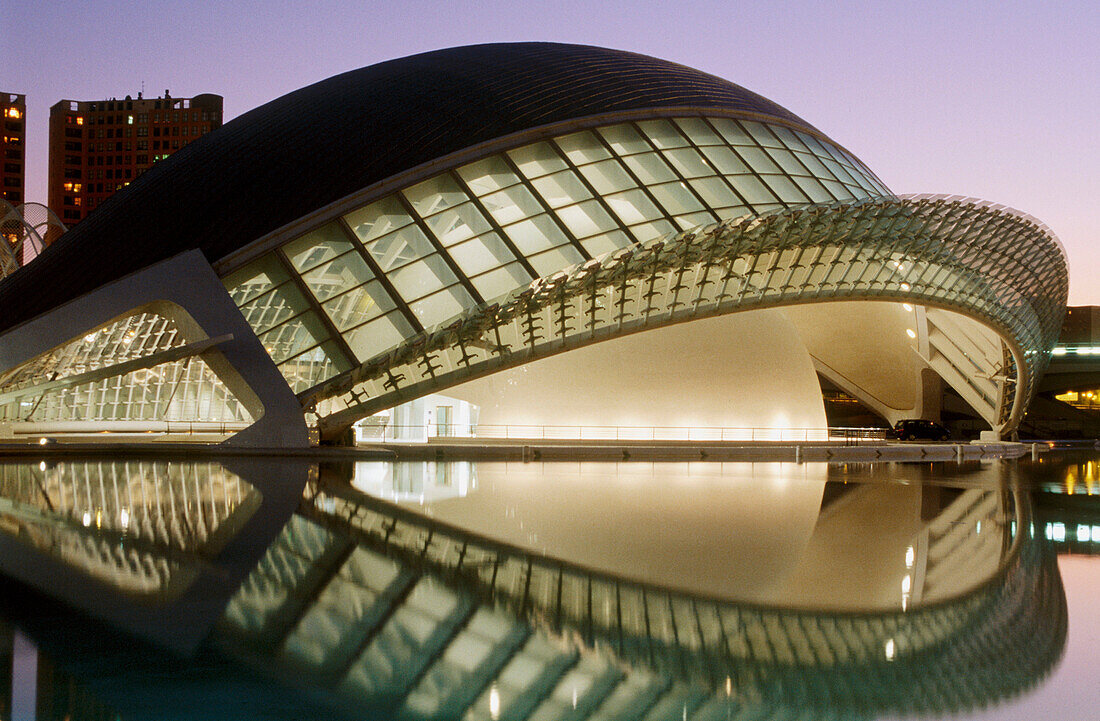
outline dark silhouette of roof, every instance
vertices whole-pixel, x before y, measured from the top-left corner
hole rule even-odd
[[[638,54],[593,47],[550,43],[483,44],[429,52],[346,72],[285,95],[239,117],[160,162],[106,202],[30,264],[0,283],[0,331],[106,283],[192,248],[200,248],[212,263],[283,225],[379,181],[450,153],[516,132],[603,114],[663,108],[693,108],[761,114],[817,131],[784,108],[733,83],[681,65]]]

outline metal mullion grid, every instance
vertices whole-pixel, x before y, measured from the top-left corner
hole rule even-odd
[[[622,222],[600,193],[598,193],[588,180],[557,143],[557,138],[553,138],[550,144],[574,174],[580,183],[591,193],[592,197],[619,226],[632,242],[636,246],[641,244],[634,232]],[[582,200],[563,207],[580,205],[588,200]],[[624,165],[613,152],[611,158]],[[594,131],[587,131],[590,135],[595,136],[599,134]],[[598,233],[587,237],[590,238],[597,237],[603,233]],[[586,163],[588,166],[602,161],[597,160],[592,163]]]
[[[816,158],[823,167],[830,177],[825,179],[840,183],[843,186],[847,187],[847,184],[839,178],[833,172],[824,161],[824,157],[820,155],[816,152],[811,144],[805,143],[807,151]],[[812,139],[819,144],[828,158],[835,161],[821,142],[815,138]],[[833,194],[831,190],[829,192]],[[828,190],[827,185],[826,188]]]
[[[266,306],[260,311],[261,315],[259,320],[263,320],[263,314],[270,312],[272,309],[271,301],[277,298],[279,289],[291,285],[289,279],[274,285],[265,292],[249,300],[245,305],[251,304],[266,298],[267,302]],[[277,322],[268,326],[260,331],[256,332],[256,327],[246,316],[246,320],[253,329],[257,336],[263,335],[276,328],[299,316],[302,312],[296,312]],[[242,305],[239,308],[243,316],[246,313]]]
[[[901,274],[901,278],[898,282],[908,282],[908,278],[904,275],[905,271],[901,266],[908,262],[912,265],[912,262],[903,256],[903,260],[898,261],[899,267],[892,266],[893,258],[884,260],[879,270],[872,279],[868,281],[870,287],[879,282],[884,286],[892,280],[892,276],[883,277],[885,273],[896,273]],[[908,219],[900,212],[895,212],[884,232],[876,228],[874,235],[880,237],[887,234],[891,239],[898,237],[896,230],[900,220]],[[905,252],[898,249],[896,241],[892,241],[888,246],[879,246],[880,251],[884,251],[888,254],[897,253],[902,254]],[[881,216],[876,216],[876,223],[883,221]]]
[[[474,206],[513,255],[515,259],[533,281],[539,277],[524,255],[484,205],[481,199],[472,189],[461,175],[454,171],[450,171],[450,176],[467,195]],[[510,158],[506,158],[505,162],[517,178],[517,182],[504,188],[499,188],[486,194],[504,191],[517,185],[523,185],[525,180],[515,167]],[[477,274],[479,276],[510,264],[507,263]],[[542,205],[542,198],[533,189],[529,189],[538,200]],[[482,236],[475,236],[462,242],[469,242]],[[576,242],[568,231],[564,231],[567,237]],[[550,212],[551,218],[557,223],[557,218]],[[505,158],[506,154],[502,153],[496,157]]]
[[[860,187],[866,192],[868,191],[860,181],[862,180],[871,186],[871,190],[877,190],[874,183],[867,178],[867,174],[862,171],[858,166],[859,164],[842,149],[839,146],[833,145],[834,150],[844,159],[838,161],[853,178]]]
[[[636,122],[629,123],[634,131],[650,146],[652,150],[666,165],[683,186],[700,204],[712,217],[714,223],[719,221],[717,214],[692,186],[688,181],[678,170],[673,163],[666,159],[661,149],[656,146],[654,142],[641,128]],[[673,122],[668,123],[687,143],[686,147],[694,149],[700,156],[704,163],[715,170],[716,177],[725,179],[709,162],[705,156]],[[675,221],[675,216],[658,202],[657,206],[666,212],[666,216],[676,229],[680,231],[679,224]],[[734,189],[734,194],[744,202],[743,196]],[[756,213],[752,206],[746,203],[746,206]]]
[[[781,200],[778,195],[774,193],[771,188],[760,174],[758,170],[754,167],[737,151],[737,147],[729,142],[714,126],[707,117],[701,117],[701,119],[719,139],[723,142],[725,147],[729,149],[749,170],[750,174],[758,180],[766,188],[775,195],[777,201],[786,208],[788,207],[787,203]],[[724,174],[715,169],[718,173],[717,177],[721,178],[724,181],[751,211],[758,216],[761,215],[761,211],[757,210],[754,205],[748,202],[735,186],[735,184]],[[714,167],[712,163],[706,157],[704,153],[700,150],[700,154],[705,162],[712,167]],[[756,141],[748,131],[744,131],[755,144]],[[763,149],[757,142],[756,149]]]
[[[764,123],[760,123],[778,141],[780,145],[790,153],[796,163],[806,171],[806,176],[812,178],[818,182],[828,195],[834,199],[834,201],[839,200],[835,195],[825,184],[820,182],[821,179],[817,177],[801,159],[795,149],[788,146],[779,135],[772,130],[771,126]],[[799,177],[801,176],[792,176],[784,171],[788,178]],[[773,162],[779,165],[778,161],[773,158]],[[805,151],[812,153],[807,147]],[[806,192],[799,187],[799,190],[804,193]],[[765,151],[767,154],[767,150],[765,147]],[[826,171],[829,171],[826,166]],[[796,181],[796,186],[798,185]]]
[[[625,158],[640,154],[620,155],[610,145],[596,127],[591,134],[597,138],[597,142],[601,144],[619,164],[626,173],[646,197],[653,203],[654,207],[665,213],[664,219],[671,224],[677,232],[679,229],[673,218],[652,193],[647,184],[643,183],[625,162]],[[639,132],[639,136],[652,147],[652,144],[646,136]],[[670,163],[661,156],[659,151],[650,151],[656,152],[663,162],[671,167]],[[644,222],[653,223],[661,219],[657,219]],[[707,205],[703,203],[704,207],[710,209]],[[640,129],[634,128],[635,132]]]
[[[345,217],[341,215],[336,223],[355,249],[364,260],[367,266],[395,305],[397,310],[413,329],[415,334],[422,333],[424,328],[407,303],[397,292],[377,262],[355,232],[350,227]],[[394,311],[386,311],[377,317],[359,325],[349,328],[344,332],[348,332],[384,317]],[[360,360],[353,354],[357,364]],[[367,281],[364,286],[371,281]]]
[[[396,198],[410,217],[427,239],[429,243],[456,277],[458,283],[464,287],[477,304],[484,304],[484,299],[472,284],[466,274],[462,272],[453,259],[403,194],[399,191],[394,193],[392,197]],[[417,298],[417,300],[453,287],[454,283],[450,283],[437,290]],[[410,262],[416,262],[425,259],[422,257]]]
[[[316,339],[314,344],[284,359],[279,365],[290,361],[314,349],[322,346],[329,340],[333,341],[339,350],[345,357],[345,363],[350,367],[354,367],[358,360],[344,339],[336,329],[334,324],[328,316],[303,279],[286,256],[282,247],[274,249],[273,254],[283,269],[290,277],[290,283],[296,287],[305,298],[308,309],[289,318],[278,325],[283,326],[295,318],[301,318],[311,309],[317,317],[319,321],[329,332],[329,339]]]
[[[532,180],[525,176],[507,153],[503,152],[499,156],[519,180],[518,184],[525,185],[552,221],[561,231],[570,243],[581,255],[585,262],[592,259],[591,255],[558,216],[554,209],[550,207],[548,203],[533,185]],[[546,145],[554,151],[568,166],[569,160],[555,143],[547,142]],[[574,168],[572,172],[584,183],[584,179]],[[563,207],[580,204],[583,200],[573,202]],[[532,269],[532,277],[538,279],[539,275]],[[549,173],[539,177],[548,177],[555,173]],[[553,249],[547,249],[538,253],[548,252]],[[497,222],[490,216],[490,222]],[[618,218],[612,212],[611,217]],[[509,247],[513,247],[509,238]],[[586,188],[592,190],[586,183]]]
[[[942,287],[938,278],[943,270],[950,275],[952,266],[943,262],[944,257],[952,258],[947,242],[940,241],[938,251],[933,258],[925,260],[925,269],[921,274],[920,280],[926,288],[938,288]],[[947,222],[949,215],[945,212],[939,218],[934,215],[930,217],[922,213],[918,216],[920,221],[920,227],[911,230],[913,237],[912,243],[916,244],[920,238],[926,238],[931,234],[939,234],[939,229]],[[914,210],[920,211],[931,207],[927,205],[917,204],[912,206]],[[929,268],[935,269],[928,281],[923,279]],[[934,228],[928,229],[934,223]]]
[[[854,257],[863,259],[863,265],[855,279],[850,282],[849,294],[864,281],[864,277],[871,266],[872,261],[877,258],[881,250],[880,246],[875,241],[874,229],[880,218],[875,210],[871,210],[868,218],[868,207],[862,207],[858,222],[872,226],[861,231],[862,239]],[[845,282],[852,267],[850,263],[840,282]],[[866,256],[864,254],[870,249],[870,254]]]

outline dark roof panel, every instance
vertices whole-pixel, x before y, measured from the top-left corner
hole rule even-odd
[[[727,81],[678,64],[623,51],[553,43],[519,43],[470,46],[424,53],[344,73],[288,94],[251,111],[174,153],[107,201],[35,261],[0,283],[0,331],[119,277],[192,248],[201,248],[211,263],[294,220],[372,184],[426,162],[492,139],[532,128],[605,113],[684,107],[762,114],[811,128],[803,120],[767,99]]]

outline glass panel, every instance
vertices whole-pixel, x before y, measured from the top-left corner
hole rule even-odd
[[[832,178],[831,174],[816,156],[808,153],[796,153],[796,157],[800,160],[815,177],[822,178]]]
[[[707,178],[689,181],[691,185],[703,200],[707,207],[714,209],[743,205],[742,201],[730,189],[727,184],[719,178]]]
[[[491,226],[478,209],[472,203],[468,202],[428,218],[425,222],[431,232],[445,247],[490,230]]]
[[[466,193],[460,189],[458,185],[450,175],[442,174],[404,190],[403,193],[412,205],[414,209],[422,218],[450,207],[460,204],[468,199]]]
[[[479,294],[488,301],[515,290],[520,286],[529,284],[532,279],[519,263],[509,263],[508,265],[470,279]]]
[[[612,210],[624,224],[629,225],[649,220],[654,220],[661,217],[662,213],[641,190],[636,189],[613,195],[607,196],[605,200]]]
[[[288,358],[294,356],[326,339],[327,334],[322,323],[312,311],[298,316],[279,326],[260,335],[260,339],[268,353],[277,364]]]
[[[794,154],[787,150],[783,149],[768,149],[768,153],[774,161],[775,160],[785,173],[792,175],[807,175],[807,171],[795,158]]]
[[[555,139],[556,143],[571,161],[577,165],[582,165],[587,163],[609,158],[610,154],[589,131],[585,131],[561,137]]]
[[[732,145],[755,145],[752,140],[736,121],[728,118],[710,118],[710,122],[726,141]]]
[[[580,238],[614,229],[618,225],[596,200],[592,200],[573,206],[560,209],[556,211],[558,215],[575,237]]]
[[[849,173],[841,165],[831,158],[821,158],[822,161],[834,176],[843,183],[848,184],[857,185],[851,177]]]
[[[599,132],[617,155],[627,155],[650,151],[651,147],[637,131],[630,125],[623,124],[598,129]]]
[[[617,160],[608,160],[581,167],[581,172],[598,194],[604,195],[626,189],[636,187],[636,184],[630,177]]]
[[[550,207],[558,207],[580,201],[588,198],[592,195],[572,170],[567,170],[532,181],[532,185]]]
[[[703,207],[682,181],[655,185],[649,188],[653,195],[664,208],[668,214],[674,215],[702,210]]]
[[[808,202],[808,199],[787,176],[769,175],[767,176],[762,176],[764,180],[783,202],[799,204]]]
[[[356,252],[350,252],[338,258],[303,275],[303,279],[310,291],[319,301],[323,301],[341,293],[355,286],[361,285],[374,277],[363,258]]]
[[[360,239],[365,243],[411,223],[412,219],[405,211],[400,202],[392,195],[345,216],[345,220]]]
[[[754,171],[761,173],[780,173],[779,167],[767,156],[763,150],[755,147],[741,147],[736,150]]]
[[[395,311],[344,334],[345,340],[359,361],[363,362],[398,344],[408,337],[412,337],[415,333],[412,327],[400,313]]]
[[[741,175],[728,178],[740,195],[749,203],[755,205],[759,203],[774,203],[776,198],[759,179],[753,176],[745,175]]]
[[[496,233],[489,233],[449,249],[450,255],[462,271],[468,276],[474,275],[515,260],[514,255]]]
[[[816,138],[807,134],[797,131],[796,132],[797,136],[807,147],[810,151],[819,156],[828,156],[828,152]]]
[[[531,216],[543,211],[542,207],[532,193],[522,184],[484,197],[483,201],[486,208],[496,221],[502,225]]]
[[[616,230],[611,232],[586,239],[580,242],[586,251],[594,258],[619,249],[627,247],[633,244],[631,240],[623,230]]]
[[[777,138],[773,136],[765,126],[759,123],[751,121],[741,121],[742,125],[759,144],[766,147],[773,147],[778,148],[782,147]]]
[[[833,180],[823,179],[821,181],[830,192],[839,200],[848,200],[855,197],[849,189],[845,185]]]
[[[796,151],[802,151],[807,149],[800,139],[789,129],[785,127],[776,125],[769,125],[769,127],[785,146],[790,149]]]
[[[385,272],[419,258],[434,252],[433,247],[426,236],[418,226],[412,225],[387,235],[375,241],[367,248],[371,256]]]
[[[667,220],[659,220],[659,221],[632,226],[631,230],[637,239],[642,243],[676,232],[675,226]]]
[[[510,292],[516,288],[526,285],[532,280],[524,269],[517,263],[513,263],[471,279],[472,283],[484,299],[488,301]]]
[[[287,272],[277,260],[273,254],[269,254],[235,272],[223,279],[224,284],[233,300],[239,307],[254,298],[268,291],[275,286],[289,279]]]
[[[326,313],[333,321],[339,331],[361,324],[380,314],[395,309],[395,304],[378,281],[373,281],[326,302],[322,305]]]
[[[534,178],[564,169],[568,166],[553,147],[548,142],[542,142],[509,151],[508,155],[518,168],[522,174],[529,178]]]
[[[653,143],[659,149],[686,147],[688,143],[672,124],[665,120],[651,120],[638,123],[639,128]]]
[[[527,255],[568,242],[568,238],[548,214],[543,214],[504,228],[508,237],[522,254]]]
[[[457,278],[438,253],[406,266],[387,275],[395,289],[404,299],[409,300],[421,297],[433,291],[457,282]]]
[[[665,156],[682,176],[689,178],[713,175],[715,172],[703,159],[698,150],[691,148],[664,151]]]
[[[307,234],[283,246],[283,251],[294,267],[300,272],[304,272],[352,249],[352,245],[342,229],[338,225],[336,221]]]
[[[833,198],[819,181],[813,178],[803,177],[794,177],[793,179],[806,194],[812,202],[831,202]]]
[[[288,284],[276,289],[242,306],[241,312],[255,333],[261,333],[308,309],[309,306],[305,298],[295,286]]]
[[[727,147],[706,147],[701,149],[706,157],[717,169],[720,173],[728,175],[751,172],[748,167],[734,151]]]
[[[580,252],[572,245],[565,245],[531,257],[529,261],[536,272],[541,276],[546,276],[564,268],[583,262],[584,258]]]
[[[704,212],[690,214],[676,217],[674,219],[681,229],[686,230],[695,228],[715,222],[715,217],[712,213]]]
[[[710,127],[705,121],[700,118],[682,118],[674,120],[680,129],[680,130],[686,134],[692,143],[699,145],[720,145],[725,143]]]
[[[752,215],[753,211],[748,207],[743,205],[725,208],[715,209],[715,215],[721,220],[736,219],[748,215]]]
[[[469,186],[474,193],[479,196],[507,187],[519,182],[518,178],[505,161],[500,156],[494,156],[457,169],[457,173]]]
[[[465,309],[475,306],[477,302],[462,285],[456,285],[409,304],[410,308],[424,327],[433,326],[460,313]]]
[[[647,153],[624,158],[624,161],[629,169],[637,176],[641,183],[648,185],[675,180],[676,176],[658,153]]]
[[[335,345],[329,342],[313,348],[295,357],[280,364],[279,369],[295,393],[305,390],[321,382],[343,370],[347,370],[344,363],[337,360],[342,356]]]

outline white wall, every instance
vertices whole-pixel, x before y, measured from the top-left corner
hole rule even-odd
[[[694,321],[614,339],[567,352],[448,389],[447,394],[480,406],[479,426],[508,425],[771,428],[825,428],[826,422],[820,388],[811,360],[795,328],[780,309],[767,309]]]

